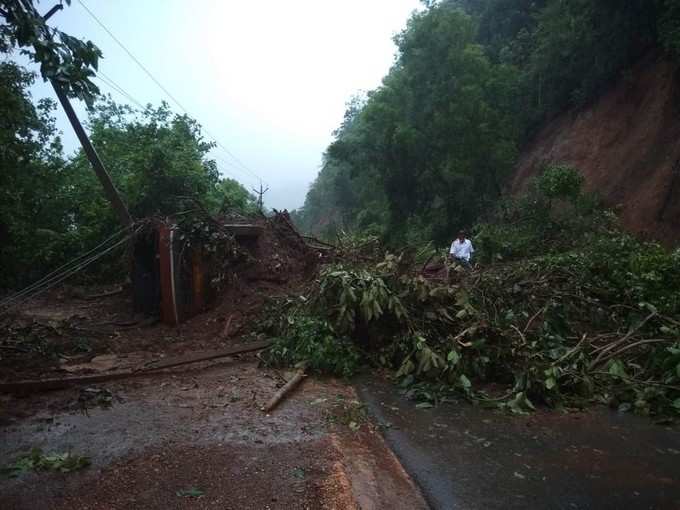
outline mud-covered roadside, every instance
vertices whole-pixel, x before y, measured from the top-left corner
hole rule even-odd
[[[36,446],[46,452],[70,452],[90,458],[92,466],[73,473],[21,473],[17,478],[0,480],[4,509],[212,508],[257,509],[425,508],[424,500],[366,417],[352,389],[340,381],[308,379],[284,402],[269,415],[259,409],[270,398],[287,374],[258,368],[256,361],[243,359],[100,386],[112,396],[110,407],[82,403],[82,387],[21,398],[2,396],[0,457],[7,463]]]
[[[283,214],[259,221],[264,227],[256,247],[225,273],[226,285],[208,309],[175,327],[135,315],[131,289],[59,287],[32,297],[2,316],[0,323],[0,380],[11,385],[19,381],[99,374],[134,373],[139,377],[43,393],[34,392],[21,398],[0,393],[0,467],[13,467],[14,478],[0,477],[0,509],[154,509],[187,508],[252,509],[415,509],[427,507],[419,492],[368,419],[352,388],[343,382],[309,377],[268,415],[260,409],[290,377],[290,373],[260,367],[253,353],[192,364],[160,373],[139,375],[149,364],[175,357],[192,356],[208,350],[223,350],[251,340],[268,300],[297,293],[312,279],[325,254],[308,246]],[[46,455],[70,453],[90,466],[65,473],[18,469],[16,461],[36,448]]]

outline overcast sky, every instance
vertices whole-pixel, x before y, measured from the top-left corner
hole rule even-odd
[[[81,0],[99,19],[192,115],[253,173],[244,170],[221,149],[212,152],[223,174],[236,178],[248,188],[259,185],[256,174],[271,187],[264,200],[269,207],[293,209],[302,205],[308,186],[318,173],[322,153],[331,139],[331,132],[341,123],[346,101],[356,92],[376,88],[393,62],[396,49],[391,38],[403,28],[412,11],[420,7],[419,0],[274,0],[247,1],[223,0],[147,0],[141,1]],[[164,99],[179,111],[172,102],[84,9],[79,0],[72,0],[72,5],[52,17],[49,23],[72,35],[93,40],[105,54],[99,70],[142,104],[159,102]],[[64,116],[58,111],[59,126],[64,133],[64,144],[69,153],[77,148],[77,142]],[[52,94],[48,86],[41,84],[34,89],[34,98]],[[100,88],[122,102],[130,102],[98,81]],[[37,4],[40,11],[45,11],[54,3],[43,0]]]

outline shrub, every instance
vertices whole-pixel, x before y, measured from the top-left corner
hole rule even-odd
[[[544,196],[551,200],[556,199],[563,199],[573,203],[580,197],[583,178],[576,168],[563,164],[553,164],[546,167],[545,171],[537,178],[537,186]]]
[[[317,318],[303,315],[289,317],[284,328],[279,336],[274,339],[274,343],[268,355],[271,362],[280,365],[296,365],[304,362],[310,370],[320,373],[346,377],[352,376],[358,369],[361,357],[355,345],[346,338],[339,336],[331,329],[327,323]]]

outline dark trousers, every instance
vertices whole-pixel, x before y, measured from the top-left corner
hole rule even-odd
[[[454,260],[462,266],[467,269],[470,269],[471,267],[470,261],[460,257],[454,257]]]

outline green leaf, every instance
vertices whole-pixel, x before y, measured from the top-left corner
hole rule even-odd
[[[17,459],[14,463],[2,469],[2,472],[8,476],[15,477],[25,472],[32,471],[50,471],[55,472],[68,473],[82,469],[89,466],[92,463],[88,457],[75,455],[70,453],[57,454],[57,453],[46,455],[38,448],[33,448],[29,454],[23,455]]]
[[[204,493],[202,490],[195,487],[190,487],[192,488],[179,490],[176,493],[177,496],[182,497],[187,497],[198,498],[204,495]]]
[[[533,404],[528,398],[524,392],[518,392],[513,399],[509,401],[506,405],[512,413],[517,414],[526,414],[527,411],[532,411],[536,409]]]
[[[622,402],[618,407],[618,411],[621,412],[627,412],[631,410],[632,408],[632,404],[629,402]]]
[[[396,374],[396,377],[399,378],[405,375],[409,374],[414,371],[415,367],[415,365],[410,359],[406,359],[399,369]]]
[[[615,377],[623,378],[627,377],[624,364],[619,360],[612,360],[609,365],[608,369],[608,373]]]

